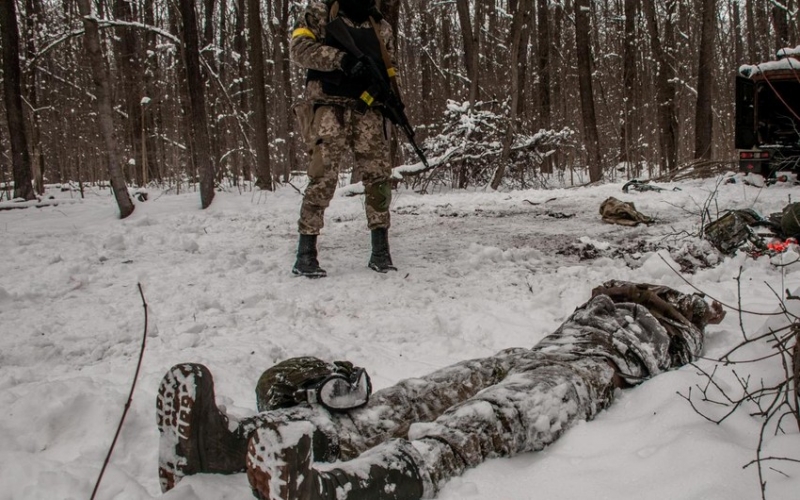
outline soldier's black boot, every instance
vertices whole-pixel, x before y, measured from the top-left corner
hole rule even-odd
[[[389,249],[388,232],[388,228],[378,228],[371,231],[372,251],[368,267],[380,273],[386,273],[391,270],[397,271],[397,267],[393,265]]]
[[[297,255],[297,259],[292,271],[293,275],[304,276],[310,278],[319,278],[328,276],[326,271],[320,267],[317,258],[317,250],[316,245],[317,235],[310,235],[300,234]]]

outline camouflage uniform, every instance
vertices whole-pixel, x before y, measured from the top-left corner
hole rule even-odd
[[[612,402],[615,388],[635,385],[662,372],[689,363],[702,352],[704,325],[722,317],[717,303],[712,308],[701,298],[662,287],[613,281],[593,290],[593,298],[574,312],[557,330],[531,349],[507,349],[491,357],[461,362],[420,378],[408,379],[375,393],[366,406],[345,412],[332,412],[307,404],[263,412],[238,427],[236,444],[211,449],[240,450],[243,436],[249,436],[246,467],[251,486],[259,498],[306,499],[412,499],[433,497],[446,481],[487,459],[543,449],[578,421],[591,419]],[[268,408],[266,386],[257,390],[260,408]]]
[[[594,298],[574,312],[559,329],[531,349],[510,349],[488,358],[460,363],[419,379],[409,379],[377,393],[366,407],[342,414],[322,412],[315,408],[300,407],[271,413],[251,437],[248,452],[248,476],[255,491],[278,498],[401,499],[432,498],[446,481],[487,459],[543,449],[578,421],[590,419],[612,402],[615,388],[630,386],[695,359],[703,348],[703,327],[720,309],[710,308],[699,296],[688,296],[665,287],[611,281],[593,292]],[[287,442],[287,437],[299,434],[307,434],[307,440]]]
[[[389,207],[391,192],[389,181],[391,170],[388,130],[384,118],[376,106],[359,111],[360,101],[352,98],[326,94],[320,80],[308,79],[305,91],[305,104],[311,106],[311,119],[304,133],[310,155],[308,171],[309,181],[303,200],[299,222],[299,234],[318,235],[323,225],[323,217],[337,186],[339,173],[346,162],[354,160],[353,168],[361,173],[366,195],[366,215],[369,229],[388,228],[390,224]],[[291,56],[294,63],[309,70],[320,72],[340,71],[344,52],[324,43],[326,36],[325,28],[329,20],[329,4],[313,0],[300,16],[294,26],[291,44]],[[394,52],[392,29],[385,20],[380,20],[379,33],[392,60]],[[341,17],[348,27],[371,28],[369,21],[356,26],[348,17]],[[396,72],[393,65],[388,70],[392,76]]]

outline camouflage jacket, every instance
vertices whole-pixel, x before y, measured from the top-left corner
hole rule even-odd
[[[329,20],[329,2],[312,0],[299,16],[294,25],[291,36],[290,53],[293,63],[308,70],[331,71],[342,69],[341,64],[345,52],[325,44],[326,32],[325,28]],[[322,83],[317,80],[311,80],[306,83],[305,94],[305,99],[313,102],[346,105],[355,105],[355,99],[326,95],[322,89]],[[396,73],[394,38],[392,29],[386,20],[382,19],[379,26],[379,35],[385,45],[392,63],[391,73]],[[357,25],[342,13],[340,15],[347,26],[359,28],[371,28],[370,21]]]

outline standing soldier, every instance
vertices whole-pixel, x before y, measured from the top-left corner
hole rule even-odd
[[[353,168],[361,172],[366,196],[366,214],[368,226],[372,234],[372,252],[368,267],[382,274],[395,269],[391,259],[388,242],[388,229],[390,225],[391,169],[387,127],[381,111],[380,96],[373,100],[368,90],[375,87],[373,68],[378,68],[382,77],[396,92],[393,38],[391,27],[383,18],[372,0],[312,0],[295,23],[291,43],[291,57],[295,63],[307,69],[305,101],[294,109],[299,119],[310,157],[308,169],[309,182],[304,195],[299,222],[299,242],[296,262],[292,270],[295,275],[317,278],[326,276],[326,271],[318,265],[316,243],[317,237],[324,223],[323,218],[335,190],[342,165],[354,157]],[[362,53],[360,58],[350,53],[325,29],[330,22],[341,23]]]

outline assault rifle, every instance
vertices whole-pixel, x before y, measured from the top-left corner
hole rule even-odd
[[[366,56],[357,46],[341,18],[337,17],[326,25],[326,31],[344,47],[346,51],[364,65],[369,74],[372,86],[361,95],[361,100],[368,106],[372,106],[376,98],[382,103],[381,111],[392,123],[404,132],[411,146],[422,162],[426,170],[430,168],[424,153],[416,143],[414,139],[415,133],[409,122],[404,110],[404,106],[401,100],[384,77],[383,73],[373,60]]]

